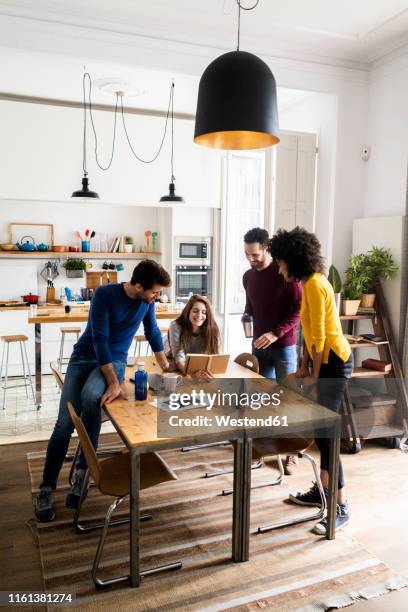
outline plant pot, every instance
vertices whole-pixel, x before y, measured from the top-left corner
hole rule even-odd
[[[69,278],[83,278],[84,276],[84,270],[66,270],[66,276]]]
[[[351,315],[356,315],[359,307],[360,305],[360,299],[354,300],[346,300],[342,299],[341,302],[341,314],[344,315],[350,316]]]
[[[368,294],[362,294],[361,298],[361,302],[360,306],[364,308],[371,308],[374,306],[375,298],[376,297],[375,293],[370,293]]]
[[[124,246],[125,248],[125,252],[128,253],[132,253],[133,251],[133,244],[126,244]]]

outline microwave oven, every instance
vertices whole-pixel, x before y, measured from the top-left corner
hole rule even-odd
[[[176,265],[196,265],[211,266],[211,237],[175,237],[175,261]]]

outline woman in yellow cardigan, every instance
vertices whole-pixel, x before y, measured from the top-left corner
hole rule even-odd
[[[279,272],[288,281],[301,281],[303,288],[301,310],[301,323],[305,344],[302,362],[296,373],[297,377],[302,378],[304,387],[316,386],[317,402],[339,413],[345,388],[353,369],[353,358],[349,344],[344,336],[335,304],[333,289],[325,276],[320,244],[315,235],[298,226],[290,231],[279,230],[271,240],[270,249],[272,255],[279,265]],[[336,530],[348,525],[350,516],[345,494],[343,468],[339,460],[339,473],[336,524]],[[328,473],[330,440],[326,438],[317,438],[315,441],[320,451],[321,480],[323,487],[327,490],[329,477]],[[290,500],[301,505],[321,505],[320,495],[316,483],[308,492],[290,495]],[[326,519],[324,518],[312,530],[322,536],[326,531]]]

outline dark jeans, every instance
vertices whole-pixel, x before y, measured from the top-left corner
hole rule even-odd
[[[327,365],[326,363],[321,365],[319,377],[317,383],[317,402],[325,406],[335,412],[339,413],[348,380],[351,376],[353,369],[353,358],[352,353],[345,363],[332,351],[330,351]],[[329,462],[330,438],[316,438],[315,441],[320,451],[320,466],[322,470],[328,471],[329,467]],[[338,489],[343,488],[345,484],[342,463],[340,459],[339,467]]]
[[[74,427],[67,406],[68,400],[72,403],[77,413],[82,419],[91,441],[95,449],[97,448],[101,424],[101,413],[100,400],[107,387],[107,383],[98,363],[95,359],[78,356],[74,353],[71,357],[66,374],[60,401],[58,417],[48,444],[41,487],[50,486],[55,489],[60,471],[66,454]],[[124,379],[126,364],[115,360],[112,365],[120,382]],[[76,468],[86,469],[86,463],[82,452]]]

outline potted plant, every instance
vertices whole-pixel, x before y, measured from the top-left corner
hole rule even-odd
[[[361,292],[361,306],[365,308],[372,308],[375,300],[375,286],[380,279],[388,280],[394,276],[398,272],[398,267],[393,260],[390,250],[382,247],[373,246],[371,250],[364,254],[355,255],[351,257],[351,264],[346,273],[346,281]]]
[[[132,253],[133,251],[133,247],[134,243],[133,238],[129,236],[125,236],[125,252],[128,253]]]
[[[86,263],[83,259],[69,258],[62,264],[66,271],[66,276],[70,278],[82,278],[86,269]]]
[[[342,284],[339,272],[335,266],[331,265],[329,269],[328,279],[333,288],[336,306],[338,312],[340,312],[341,292],[342,288]]]
[[[358,309],[361,301],[360,296],[361,295],[360,291],[350,284],[346,283],[343,287],[341,294],[341,314],[344,315],[348,315],[348,316],[357,314]]]

